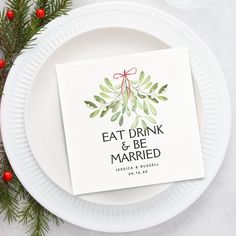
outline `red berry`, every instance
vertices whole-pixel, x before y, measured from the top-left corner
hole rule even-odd
[[[13,174],[9,171],[5,171],[7,172],[4,172],[3,176],[3,180],[6,182],[11,181],[13,177]]]
[[[0,60],[0,69],[3,69],[4,68],[6,64],[5,60],[1,59]]]
[[[14,11],[12,10],[7,10],[6,16],[10,21],[14,19],[15,15],[14,16]]]
[[[44,18],[45,16],[45,10],[41,8],[40,8],[36,10],[36,17],[40,19]]]

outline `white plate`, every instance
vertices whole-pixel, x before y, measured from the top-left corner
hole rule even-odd
[[[23,184],[36,200],[52,212],[67,221],[86,228],[103,231],[114,232],[121,232],[141,229],[162,223],[184,210],[198,198],[211,182],[220,167],[229,139],[231,121],[229,95],[222,72],[212,54],[202,41],[190,30],[184,25],[165,13],[146,6],[128,3],[119,3],[112,2],[91,5],[74,10],[69,15],[56,20],[50,23],[44,33],[39,36],[36,47],[32,50],[28,50],[16,60],[7,80],[2,101],[2,114],[1,118],[3,139],[9,159],[17,175]],[[202,149],[207,177],[203,180],[184,181],[172,184],[169,188],[163,191],[167,186],[158,186],[84,196],[83,199],[69,195],[67,187],[70,183],[68,168],[65,158],[66,154],[62,130],[54,67],[55,62],[61,62],[110,55],[114,55],[167,47],[167,44],[171,47],[188,45],[190,51],[192,70],[199,97],[201,132]],[[64,169],[59,174],[51,168]],[[59,180],[56,185],[51,179],[55,181]],[[44,171],[51,177],[49,178]]]

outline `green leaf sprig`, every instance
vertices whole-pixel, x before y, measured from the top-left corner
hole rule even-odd
[[[93,111],[90,114],[90,118],[94,118],[100,116],[101,118],[110,113],[110,120],[113,122],[118,122],[119,125],[122,126],[126,117],[130,117],[133,112],[135,117],[131,128],[135,128],[141,125],[145,129],[147,128],[147,124],[156,124],[157,120],[156,118],[158,114],[156,106],[160,102],[169,100],[166,96],[164,96],[168,86],[167,84],[161,86],[157,83],[152,83],[150,75],[145,75],[144,71],[141,71],[138,78],[133,80],[129,79],[129,80],[125,82],[124,88],[120,88],[123,86],[121,83],[117,84],[113,84],[109,78],[104,78],[104,83],[99,86],[100,90],[98,94],[94,96],[94,101],[85,100],[85,104]]]

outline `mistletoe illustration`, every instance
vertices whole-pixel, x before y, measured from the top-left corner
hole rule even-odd
[[[90,114],[90,119],[98,116],[103,117],[110,112],[112,117],[110,118],[112,122],[118,122],[121,127],[124,122],[126,116],[130,117],[133,112],[135,117],[131,128],[135,128],[141,124],[144,129],[148,128],[147,127],[147,123],[156,124],[157,111],[156,107],[159,102],[168,100],[168,98],[164,95],[167,89],[168,84],[163,85],[161,86],[157,83],[152,83],[150,75],[145,75],[144,71],[141,71],[138,78],[131,80],[128,76],[137,74],[137,69],[138,68],[134,67],[127,71],[125,70],[121,73],[115,73],[112,78],[120,82],[114,85],[111,80],[107,78],[104,78],[105,84],[100,85],[100,90],[99,95],[94,95],[94,102],[90,101],[84,101],[89,108],[93,110]]]

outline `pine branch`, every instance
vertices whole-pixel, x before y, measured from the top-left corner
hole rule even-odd
[[[49,230],[49,222],[53,222],[58,226],[63,222],[62,220],[58,218],[54,215],[44,208],[38,203],[28,194],[27,199],[23,208],[20,212],[19,216],[22,223],[29,226],[29,233],[30,231],[32,236],[38,236],[45,235]]]
[[[7,220],[10,224],[12,221],[16,221],[18,212],[19,210],[18,206],[19,204],[17,197],[17,193],[15,189],[15,185],[17,181],[15,179],[11,182],[4,182],[2,178],[0,180],[0,214],[4,212],[5,216],[4,220]],[[6,156],[5,151],[2,144],[0,144],[0,176],[3,176],[4,171],[12,171],[12,169],[10,165]]]
[[[36,24],[35,25],[39,24],[44,25],[51,21],[52,20],[62,15],[64,15],[71,9],[72,3],[70,0],[38,0],[35,5],[35,10],[40,9],[38,8],[43,8],[45,9],[46,15],[47,17],[36,22],[33,22],[36,20],[34,14],[31,15],[32,20],[32,24]]]
[[[8,22],[8,32],[4,33],[8,33],[12,41],[13,46],[10,53],[3,53],[13,60],[15,59],[15,58],[20,52],[24,47],[26,42],[29,40],[28,37],[27,33],[28,27],[30,21],[29,10],[31,6],[30,0],[9,0],[6,4],[9,10],[10,9],[14,9],[15,18],[11,21],[8,21],[5,16],[5,22]]]
[[[4,220],[6,220],[10,223],[14,221],[17,221],[28,227],[28,231],[31,236],[44,236],[49,230],[49,222],[54,222],[58,227],[63,221],[41,206],[38,202],[34,200],[21,184],[18,179],[15,175],[12,169],[8,160],[4,149],[3,144],[0,144],[0,176],[3,176],[4,171],[11,171],[14,175],[12,182],[4,182],[3,179],[0,179],[0,214],[2,213],[6,214]]]
[[[61,15],[67,14],[66,13],[71,7],[71,1],[65,0],[49,0],[48,3],[46,11],[48,11],[47,20],[46,18],[47,22],[48,22],[57,17]]]
[[[18,210],[18,201],[15,197],[16,192],[15,194],[14,188],[6,183],[5,186],[0,186],[0,192],[1,190],[0,197],[0,214],[4,212],[5,214],[4,220],[7,220],[9,224],[10,223],[17,220]]]
[[[8,74],[13,64],[16,57],[26,49],[32,46],[32,42],[37,37],[33,37],[42,31],[44,26],[53,19],[66,13],[70,8],[72,4],[72,0],[36,0],[32,6],[31,0],[7,0],[6,3],[7,8],[3,9],[0,15],[0,50],[3,54],[3,57],[6,62],[6,66],[0,70],[0,93],[2,90]],[[34,200],[21,184],[17,177],[14,173],[8,160],[2,143],[0,143],[0,214],[5,213],[5,219],[10,223],[16,220],[29,227],[29,233],[33,236],[44,236],[49,230],[49,222],[52,222],[58,225],[63,222],[63,221],[51,213]],[[5,171],[10,171],[13,175],[13,179],[6,183],[2,178]],[[46,13],[45,17],[39,20],[36,16],[36,10],[40,8],[44,9]],[[14,12],[14,19],[11,20],[7,19],[6,14],[8,8]]]
[[[29,46],[32,42],[32,37],[36,34],[49,22],[57,17],[65,14],[70,8],[72,4],[72,0],[39,0],[35,2],[35,8],[31,12],[32,5],[30,0],[8,0],[6,4],[8,9],[14,9],[15,19],[11,21],[6,19],[6,10],[3,10],[0,17],[0,48],[2,51],[7,62],[7,67],[5,70],[8,72],[12,65],[15,58],[19,55],[21,51]],[[44,8],[46,12],[46,17],[42,19],[38,19],[35,14],[35,11],[39,8]]]
[[[34,236],[45,235],[49,230],[49,224],[48,226],[49,218],[46,210],[29,195],[28,194],[28,198],[25,204],[25,207],[21,210],[20,215],[20,223],[21,221],[24,225],[28,225],[29,227],[28,233],[29,232],[31,232],[31,235]]]
[[[37,0],[39,1],[35,1],[35,9],[42,8],[44,8],[45,9],[49,1],[50,0]]]

